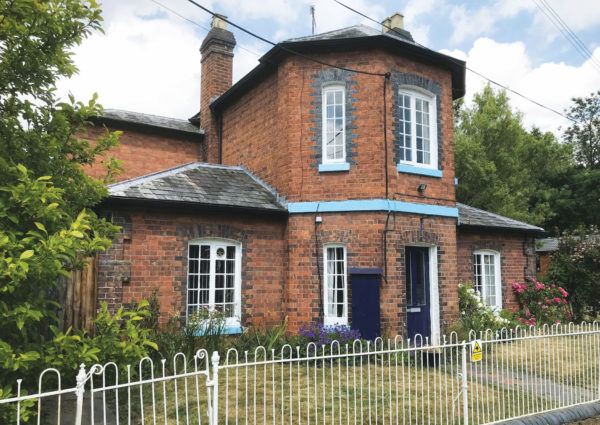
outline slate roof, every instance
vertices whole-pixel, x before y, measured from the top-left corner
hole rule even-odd
[[[547,252],[554,251],[558,250],[558,238],[554,237],[555,238],[540,238],[536,239],[536,252]]]
[[[277,69],[278,63],[293,52],[309,56],[314,54],[356,50],[382,49],[397,54],[449,70],[452,77],[452,95],[454,100],[463,97],[465,93],[465,81],[466,63],[459,59],[446,55],[423,46],[414,41],[409,32],[405,30],[395,29],[386,33],[364,25],[355,25],[350,27],[315,35],[294,38],[278,43],[259,59],[259,64],[230,88],[213,101],[210,106],[213,111],[221,111]]]
[[[285,42],[299,42],[321,40],[329,40],[351,38],[367,37],[383,35],[388,37],[397,39],[405,42],[409,42],[414,45],[418,45],[414,40],[410,32],[403,29],[394,28],[394,29],[387,32],[384,32],[365,25],[355,25],[349,27],[318,34],[294,38],[286,40]]]
[[[456,204],[459,214],[459,227],[475,227],[491,229],[521,231],[533,233],[543,233],[545,229],[535,226],[476,208],[463,204],[457,202]]]
[[[198,126],[193,125],[189,120],[165,117],[156,115],[135,112],[116,109],[104,109],[104,113],[103,116],[97,118],[97,120],[127,123],[131,123],[139,125],[162,129],[173,130],[193,134],[204,134],[204,129]]]
[[[277,212],[287,212],[286,206],[274,191],[243,167],[218,165],[196,162],[192,162],[187,164],[113,184],[108,186],[110,200],[149,201],[200,205],[216,207],[252,209]]]

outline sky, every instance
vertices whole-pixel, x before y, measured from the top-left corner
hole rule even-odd
[[[467,67],[540,103],[561,112],[570,106],[572,97],[585,96],[600,89],[600,0],[507,0],[487,1],[417,0],[340,0],[379,22],[397,11],[404,15],[404,26],[419,44],[466,61]],[[77,100],[86,101],[96,92],[104,108],[120,109],[185,119],[199,111],[200,93],[200,45],[210,27],[211,16],[186,0],[107,0],[102,3],[104,34],[95,32],[74,50],[74,59],[79,71],[77,75],[59,83],[58,93],[63,96],[72,93]],[[275,42],[311,34],[310,6],[315,5],[316,34],[361,23],[380,29],[377,24],[339,5],[333,0],[195,0],[206,7],[227,16],[231,21]],[[229,26],[238,41],[234,53],[233,77],[236,82],[258,64],[258,59],[272,47]],[[512,106],[522,112],[525,126],[555,132],[558,137],[570,122],[556,114],[509,93]],[[545,2],[576,35],[592,54],[597,64],[579,52],[552,22],[542,8]],[[469,105],[473,95],[484,87],[487,81],[467,70],[465,100]]]

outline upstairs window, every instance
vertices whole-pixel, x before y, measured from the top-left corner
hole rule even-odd
[[[188,317],[203,308],[216,309],[224,313],[227,325],[239,325],[241,312],[241,247],[239,243],[223,241],[195,241],[189,243],[188,260],[187,311]]]
[[[331,84],[324,87],[322,96],[323,102],[323,127],[322,131],[323,139],[323,151],[322,155],[323,159],[323,163],[340,163],[346,161],[345,108],[345,88],[344,84]]]
[[[498,252],[485,250],[475,251],[473,255],[474,275],[474,289],[478,291],[486,304],[491,307],[498,310],[502,308],[501,278],[500,269],[500,256]]]
[[[437,118],[435,97],[421,92],[401,89],[398,97],[399,115],[398,125],[399,136],[399,163],[426,168],[437,169]]]
[[[344,245],[332,244],[327,244],[324,248],[325,282],[324,295],[324,325],[331,325],[339,324],[348,325],[347,300],[346,256],[346,248]]]

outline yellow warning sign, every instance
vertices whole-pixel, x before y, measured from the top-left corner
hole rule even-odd
[[[471,352],[472,356],[472,362],[477,362],[482,360],[483,353],[482,352],[482,345],[481,340],[473,340],[471,344],[471,348],[472,348]]]

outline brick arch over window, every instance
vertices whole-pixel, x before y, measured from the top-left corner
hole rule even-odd
[[[241,255],[241,304],[242,302],[241,317],[242,323],[245,323],[246,316],[244,306],[249,300],[248,297],[248,271],[246,266],[248,253],[247,244],[247,233],[244,231],[234,226],[219,224],[199,224],[191,226],[177,228],[178,238],[178,252],[174,259],[177,265],[175,281],[180,282],[180,316],[181,320],[185,320],[186,315],[187,279],[187,266],[189,241],[203,239],[221,239],[241,243],[242,250]]]

